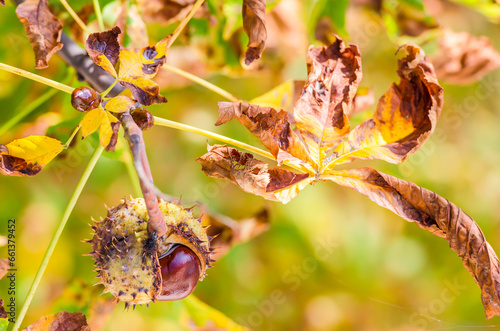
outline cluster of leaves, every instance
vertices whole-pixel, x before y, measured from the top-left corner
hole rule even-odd
[[[307,61],[309,75],[291,114],[286,111],[245,103],[219,103],[219,125],[235,118],[260,140],[276,159],[278,165],[285,165],[298,171],[288,170],[282,167],[269,169],[267,164],[254,158],[252,154],[241,152],[234,148],[224,145],[208,146],[208,153],[197,159],[205,173],[210,176],[229,180],[247,192],[261,196],[269,200],[287,203],[309,184],[319,181],[332,181],[343,186],[354,189],[378,204],[438,236],[445,238],[456,252],[481,289],[487,318],[500,314],[500,267],[498,259],[475,222],[452,203],[437,195],[414,184],[368,168],[335,171],[335,166],[359,159],[379,159],[394,163],[403,162],[408,156],[417,151],[433,132],[443,105],[443,90],[438,83],[432,65],[422,50],[416,45],[405,45],[406,56],[400,60],[397,73],[401,80],[398,84],[393,84],[380,99],[373,117],[350,130],[349,119],[354,103],[354,97],[362,76],[360,53],[355,45],[346,46],[338,37],[335,43],[327,47],[309,48]]]

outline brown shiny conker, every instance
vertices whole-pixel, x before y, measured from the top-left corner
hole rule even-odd
[[[140,108],[135,108],[131,113],[131,115],[134,121],[138,126],[141,130],[149,130],[154,124],[154,118],[152,114],[146,109],[142,107],[138,107]]]
[[[180,245],[175,245],[167,254],[167,255],[159,259],[161,267],[162,281],[161,293],[157,296],[157,300],[164,301],[168,301],[179,300],[186,297],[193,292],[200,278],[201,270],[200,260],[194,252],[186,246]]]
[[[71,96],[71,103],[74,108],[79,111],[83,112],[87,112],[100,106],[101,100],[100,96],[95,90],[91,88],[86,86],[81,86],[83,87],[76,88],[73,92]]]

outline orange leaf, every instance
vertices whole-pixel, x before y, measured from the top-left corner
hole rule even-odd
[[[61,49],[64,45],[60,42],[62,31],[62,24],[50,11],[48,7],[48,0],[26,0],[20,4],[16,9],[16,14],[24,26],[27,35],[29,39],[35,54],[36,62],[35,68],[40,69],[48,67],[48,62],[54,53]]]
[[[420,148],[423,143],[427,140],[434,130],[443,105],[443,89],[439,86],[432,66],[421,49],[412,45],[403,46],[409,55],[399,61],[399,67],[398,74],[402,81],[398,84],[393,84],[389,89],[380,99],[374,116],[354,129],[334,151],[335,158],[331,164],[340,164],[352,161],[357,158],[364,159],[378,158],[393,163],[401,162]]]
[[[31,136],[24,138],[15,140],[6,145],[0,145],[0,172],[5,175],[16,176],[33,176],[39,173],[45,165],[49,163],[53,158],[61,152],[64,148],[60,141],[46,136]]]
[[[482,292],[482,299],[487,319],[500,314],[500,263],[495,253],[485,238],[481,230],[472,218],[452,203],[433,192],[420,187],[413,183],[405,181],[369,168],[332,172],[322,178],[331,180],[343,186],[354,189],[379,205],[390,210],[406,220],[415,223],[420,227],[429,231],[433,234],[446,239],[451,247],[462,260],[465,267],[472,275]]]

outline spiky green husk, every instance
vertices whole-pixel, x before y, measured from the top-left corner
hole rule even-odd
[[[199,220],[193,218],[192,211],[183,209],[180,205],[159,200],[159,205],[168,228],[166,235],[154,240],[148,232],[147,226],[149,218],[144,200],[141,197],[137,199],[124,200],[116,207],[108,210],[106,218],[92,226],[95,232],[93,238],[89,241],[94,249],[91,253],[95,261],[96,270],[101,279],[99,283],[105,285],[105,292],[110,292],[119,300],[131,304],[145,304],[155,300],[161,291],[161,271],[158,258],[165,254],[172,245],[179,244],[189,247],[199,258],[201,269],[201,278],[204,277],[206,268],[210,267],[210,256],[212,251],[209,247],[209,238]]]

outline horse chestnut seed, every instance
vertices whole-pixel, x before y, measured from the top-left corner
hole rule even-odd
[[[159,259],[161,267],[162,281],[162,285],[161,292],[157,298],[159,301],[168,301],[179,300],[186,297],[194,291],[200,277],[201,269],[200,260],[192,250],[182,245],[175,245],[175,247],[165,256]]]
[[[189,295],[204,276],[206,269],[211,267],[213,249],[209,245],[211,238],[207,234],[199,219],[193,218],[192,209],[185,209],[180,205],[159,199],[158,203],[164,220],[168,229],[167,233],[159,237],[148,231],[149,214],[144,199],[134,199],[124,200],[116,207],[109,209],[105,218],[95,222],[93,238],[87,241],[93,246],[91,254],[95,261],[96,270],[100,278],[99,283],[104,285],[105,291],[109,292],[119,300],[125,302],[126,306],[149,303],[157,300],[168,301],[181,299]]]
[[[131,112],[131,115],[134,121],[138,126],[141,130],[149,130],[154,124],[154,118],[152,114],[147,110],[144,108],[140,107],[135,109]]]
[[[98,107],[100,105],[101,101],[100,95],[92,88],[85,86],[77,88],[73,91],[71,98],[71,103],[74,108],[79,111],[83,112],[87,112]]]

